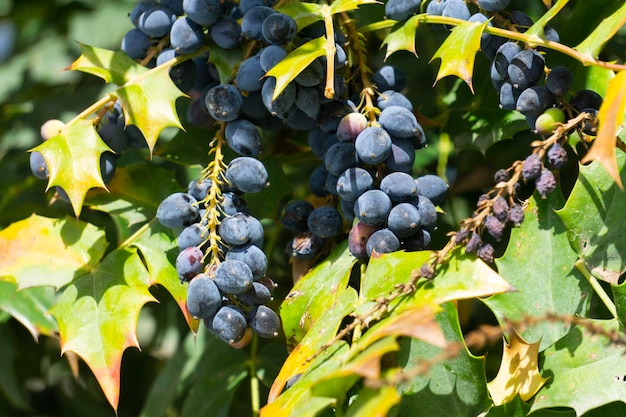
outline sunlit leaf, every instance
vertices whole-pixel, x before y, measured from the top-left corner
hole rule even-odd
[[[441,64],[436,79],[438,81],[446,76],[453,75],[457,76],[466,82],[469,87],[473,92],[472,80],[475,57],[480,48],[480,41],[483,31],[487,25],[488,21],[481,23],[468,21],[461,24],[452,29],[451,33],[436,52],[431,61],[437,58],[441,58]]]
[[[119,249],[110,253],[94,271],[76,280],[66,288],[51,312],[58,321],[62,348],[62,352],[72,351],[80,356],[88,365],[95,375],[107,399],[113,408],[117,409],[119,398],[121,361],[124,350],[129,347],[138,347],[136,329],[139,312],[144,304],[155,300],[148,290],[149,276],[141,259],[135,250]]]
[[[369,4],[381,4],[382,2],[375,0],[338,0],[330,3],[330,11],[332,15],[357,9],[360,5]]]
[[[32,150],[42,153],[50,173],[48,187],[59,186],[66,192],[76,215],[80,215],[85,195],[91,188],[106,188],[100,170],[100,159],[103,152],[111,150],[98,135],[94,126],[92,120],[80,119],[66,126],[59,135],[52,137]]]
[[[10,282],[0,281],[0,310],[5,311],[27,328],[36,341],[42,334],[48,336],[52,335],[58,331],[58,327],[55,320],[48,314],[48,310],[52,307],[55,301],[54,290],[52,287],[42,287],[26,288],[19,291],[16,284]]]
[[[272,76],[276,78],[276,85],[273,98],[278,97],[291,81],[300,73],[305,69],[318,57],[325,55],[325,51],[324,46],[326,42],[326,38],[322,36],[305,43],[292,51],[281,61],[267,72],[266,76]]]
[[[66,68],[69,70],[75,70],[95,75],[103,79],[107,83],[111,82],[117,85],[122,85],[135,77],[148,71],[147,69],[134,61],[126,53],[119,51],[113,51],[79,43],[81,50],[81,56]]]
[[[593,32],[584,40],[578,45],[574,49],[582,53],[587,55],[591,58],[597,58],[605,44],[626,24],[626,4],[625,4],[617,10],[611,15],[603,20],[600,24],[596,26]]]
[[[590,162],[595,160],[601,163],[620,188],[623,188],[617,165],[616,156],[616,139],[618,131],[621,127],[623,121],[626,108],[626,95],[622,93],[626,88],[626,70],[618,73],[609,83],[606,95],[598,113],[599,126],[597,136],[593,143],[591,148],[581,162],[584,163]],[[626,12],[626,5],[624,9]]]
[[[421,17],[420,14],[412,17],[405,22],[397,29],[388,34],[383,41],[382,45],[387,47],[385,58],[386,59],[394,53],[402,50],[409,51],[417,57],[415,46],[415,37],[417,28]]]
[[[323,20],[322,11],[322,7],[321,5],[309,2],[304,2],[296,1],[281,6],[276,9],[277,11],[288,15],[293,18],[296,22],[298,30],[300,30],[319,20]]]
[[[38,286],[51,286],[59,288],[95,268],[106,250],[107,244],[104,232],[92,225],[72,218],[52,219],[32,214],[29,218],[14,223],[0,232],[0,280],[18,284],[19,288]]]
[[[400,397],[395,387],[391,386],[387,386],[376,390],[366,388],[361,390],[355,401],[351,403],[345,415],[347,417],[358,417],[387,416],[394,405],[398,403]]]
[[[169,75],[170,66],[159,66],[140,76],[134,78],[116,90],[115,95],[121,100],[126,124],[136,125],[143,134],[151,152],[153,150],[160,132],[167,127],[183,128],[176,112],[176,100],[184,95],[174,84]]]
[[[567,235],[573,249],[585,262],[592,273],[604,281],[615,284],[626,270],[626,243],[623,238],[623,218],[620,213],[626,209],[626,193],[618,188],[614,180],[597,161],[586,166],[581,166],[578,179],[566,204],[558,213],[567,229]],[[617,158],[617,165],[623,179],[626,179],[626,171],[624,167],[626,156],[623,152],[618,151]]]
[[[541,377],[538,367],[538,355],[540,342],[529,343],[526,341],[514,331],[511,331],[509,343],[504,342],[504,348],[501,363],[497,376],[491,381],[487,383],[487,387],[495,405],[511,402],[518,395],[522,400],[526,401],[533,397],[537,392],[546,382],[547,378]]]
[[[542,364],[542,374],[551,376],[549,382],[537,393],[532,403],[531,412],[550,407],[569,407],[575,410],[576,416],[580,416],[595,408],[614,402],[626,403],[626,363],[624,359],[624,348],[610,344],[606,337],[599,335],[594,336],[590,335],[581,327],[574,327],[570,333],[554,345],[544,351],[544,358]],[[590,323],[603,327],[607,332],[616,331],[623,335],[623,328],[619,327],[617,320],[590,320]]]

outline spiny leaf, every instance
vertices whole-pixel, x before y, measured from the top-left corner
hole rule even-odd
[[[288,343],[294,346],[299,342],[319,318],[324,318],[328,310],[341,295],[342,291],[347,287],[351,271],[356,261],[349,252],[345,241],[335,249],[331,255],[298,281],[280,306],[280,314],[284,330]]]
[[[296,21],[298,31],[315,22],[323,19],[322,12],[322,6],[314,3],[297,1],[281,6],[275,10],[288,15]]]
[[[115,95],[121,99],[126,124],[132,124],[137,126],[143,133],[151,153],[161,131],[168,126],[183,128],[176,112],[176,100],[184,95],[172,81],[169,75],[170,66],[164,65],[155,68],[140,76],[135,78],[116,90]]]
[[[495,405],[511,402],[518,394],[522,400],[526,401],[533,397],[545,383],[549,379],[541,377],[538,368],[538,354],[540,342],[528,343],[514,331],[512,330],[509,343],[504,342],[504,348],[500,368],[496,377],[491,381],[486,384]]]
[[[266,73],[266,76],[274,76],[276,79],[276,85],[273,99],[277,98],[292,80],[307,67],[317,58],[325,54],[324,46],[326,42],[325,36],[321,36],[305,43],[292,51],[281,61]]]
[[[436,315],[435,320],[449,344],[458,344],[463,347],[455,357],[449,360],[438,361],[428,368],[428,372],[420,374],[401,384],[397,388],[402,396],[398,409],[398,416],[425,417],[437,416],[442,417],[475,416],[484,409],[488,402],[484,365],[484,358],[472,355],[464,345],[463,335],[459,321],[456,303],[444,303],[440,312]],[[398,359],[398,366],[405,372],[410,372],[423,364],[424,360],[431,361],[442,353],[442,349],[415,339],[402,338]]]
[[[616,156],[616,135],[623,121],[626,108],[626,95],[622,93],[626,90],[626,71],[621,71],[609,83],[606,95],[598,113],[599,127],[597,136],[593,143],[591,148],[581,162],[586,163],[596,160],[601,163],[620,188],[623,188],[617,165]]]
[[[591,58],[598,58],[599,54],[606,43],[618,32],[620,28],[626,24],[626,4],[625,4],[610,16],[604,19],[587,38],[574,48],[577,51],[587,55]]]
[[[100,160],[102,153],[111,150],[96,133],[92,120],[80,119],[67,125],[60,134],[49,139],[31,150],[40,152],[44,157],[50,174],[48,187],[59,186],[67,193],[76,216],[80,215],[85,195],[90,188],[106,188],[100,170]]]
[[[54,334],[59,330],[55,320],[47,313],[54,303],[54,289],[50,287],[44,287],[28,288],[19,290],[16,284],[9,282],[0,281],[0,310],[5,311],[26,327],[36,341],[38,340],[40,334],[50,336]]]
[[[382,2],[375,0],[338,0],[331,3],[330,8],[330,13],[334,15],[340,13],[349,11],[357,9],[360,5],[369,4],[382,4]]]
[[[155,300],[148,290],[149,275],[136,251],[129,249],[118,249],[108,254],[96,270],[79,278],[67,287],[51,311],[58,321],[62,348],[62,352],[73,351],[83,359],[94,373],[112,407],[116,410],[119,401],[120,373],[122,354],[127,347],[138,347],[136,328],[139,313],[142,306],[146,303]]]
[[[528,35],[537,35],[544,38],[544,28],[550,20],[552,20],[569,1],[570,0],[558,0],[554,6],[549,6],[549,8],[525,33]]]
[[[451,75],[456,75],[467,83],[473,93],[472,77],[476,52],[480,49],[480,41],[482,33],[489,21],[481,23],[468,21],[462,23],[455,27],[434,55],[431,61],[437,58],[441,58],[441,64],[436,78],[436,82],[445,77]]]
[[[510,242],[503,256],[495,261],[501,276],[516,288],[517,292],[493,295],[484,301],[500,321],[509,320],[521,320],[530,316],[542,317],[552,312],[564,315],[584,315],[588,311],[592,290],[578,270],[574,266],[577,256],[570,246],[565,227],[554,211],[563,205],[563,199],[558,188],[545,199],[541,199],[536,195],[530,199],[524,214],[524,221],[521,227],[512,229]],[[522,332],[522,336],[531,340],[541,339],[542,351],[567,333],[569,327],[562,324],[542,321],[536,325],[531,326]]]
[[[395,52],[403,50],[409,51],[417,57],[415,46],[415,39],[416,31],[420,21],[421,15],[415,15],[409,19],[397,29],[387,35],[383,41],[382,46],[387,45],[387,50],[385,56],[385,60]]]
[[[616,284],[621,276],[626,270],[626,243],[623,238],[623,218],[622,214],[626,208],[626,193],[618,188],[614,181],[597,161],[586,166],[581,166],[578,179],[563,209],[557,212],[567,229],[567,235],[572,248],[585,263],[594,275],[607,282]],[[617,156],[617,165],[623,179],[626,179],[626,171],[624,167],[626,160],[626,155],[620,150]]]
[[[137,76],[144,73],[149,70],[132,60],[126,53],[119,51],[112,51],[95,47],[81,43],[79,43],[81,50],[81,56],[65,69],[70,70],[75,70],[95,75],[103,79],[107,83],[111,82],[120,86]]]
[[[52,286],[59,288],[69,283],[75,278],[95,268],[106,250],[107,244],[104,232],[90,224],[71,218],[52,219],[32,214],[29,218],[14,223],[0,232],[0,280],[18,284],[19,288],[38,286]]]
[[[542,367],[544,375],[551,375],[550,381],[538,392],[533,401],[530,414],[537,410],[553,407],[569,407],[575,410],[576,416],[580,416],[595,408],[614,402],[626,403],[626,365],[623,346],[611,345],[607,338],[601,335],[591,336],[581,327],[574,327],[569,334],[545,351]],[[603,327],[607,332],[616,331],[623,335],[624,329],[619,326],[617,320],[589,320],[592,324]]]

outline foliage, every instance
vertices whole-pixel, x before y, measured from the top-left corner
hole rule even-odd
[[[622,185],[626,177],[623,135],[626,79],[624,21],[626,6],[603,0],[591,8],[589,2],[513,1],[509,9],[525,10],[536,22],[526,30],[418,13],[401,23],[384,17],[384,4],[369,0],[338,0],[330,2],[278,2],[275,7],[294,18],[300,30],[321,20],[326,32],[299,45],[265,75],[276,77],[275,98],[318,57],[326,58],[324,72],[334,73],[334,29],[346,33],[347,83],[359,86],[360,109],[373,124],[378,116],[372,72],[386,62],[406,70],[406,92],[426,133],[428,147],[416,153],[412,174],[436,173],[449,184],[448,200],[440,208],[430,250],[374,253],[367,263],[351,255],[345,233],[327,242],[315,260],[289,258],[283,250],[292,237],[281,225],[281,211],[288,201],[305,198],[318,207],[332,200],[313,196],[306,185],[316,164],[305,133],[268,121],[263,127],[263,162],[269,171],[270,185],[262,194],[246,196],[251,212],[263,221],[269,277],[279,285],[270,304],[280,315],[283,332],[275,339],[252,338],[250,345],[238,350],[217,339],[186,311],[187,285],[181,284],[174,265],[178,250],[175,234],[155,220],[160,201],[203,174],[215,181],[209,199],[217,199],[224,162],[237,156],[225,146],[223,122],[202,129],[187,120],[194,94],[183,94],[168,75],[171,68],[206,52],[224,84],[234,79],[240,64],[258,44],[225,51],[210,41],[195,55],[181,56],[150,69],[118,50],[120,40],[132,26],[125,14],[137,3],[129,0],[36,2],[0,2],[0,23],[12,21],[16,28],[15,49],[0,68],[0,187],[0,394],[2,415],[187,416],[259,415],[264,416],[470,416],[623,415],[626,408],[626,367],[623,360],[626,318],[625,245],[621,215],[626,204]],[[532,134],[520,113],[498,109],[498,95],[491,86],[489,62],[480,51],[483,34],[514,40],[542,51],[550,68],[564,64],[573,70],[575,89],[593,89],[603,97],[595,136],[581,132],[586,123],[596,123],[591,115],[571,115],[549,135]],[[112,151],[98,132],[99,122],[118,102],[127,124],[137,126],[148,147],[120,154],[112,181],[104,181],[100,167],[101,155]],[[558,175],[558,188],[547,195],[523,179],[523,159],[532,154],[543,157],[556,142],[566,146],[569,161]],[[499,196],[523,204],[524,220],[501,237],[489,238],[484,223]],[[481,232],[496,254],[493,262],[464,249],[470,232]],[[30,174],[29,154],[41,152],[50,174],[46,185]],[[42,143],[39,128],[49,119],[62,119],[64,127]],[[559,28],[559,42],[545,38],[550,26]],[[495,183],[494,172],[508,169],[508,179]],[[326,97],[334,95],[333,80],[323,86]],[[214,235],[211,250],[220,250]],[[500,24],[505,13],[493,17]]]

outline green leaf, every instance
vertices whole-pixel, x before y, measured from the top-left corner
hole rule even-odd
[[[276,85],[273,99],[279,96],[291,81],[317,58],[321,56],[325,55],[325,46],[326,40],[325,36],[321,36],[305,43],[292,51],[281,61],[267,72],[265,76],[274,76],[276,79]]]
[[[613,298],[617,313],[617,318],[622,325],[626,325],[626,282],[624,282],[619,285],[611,285],[612,292],[613,294]]]
[[[562,205],[562,197],[557,189],[546,199],[537,198],[537,194],[529,200],[522,226],[512,230],[509,244],[504,255],[495,261],[501,275],[518,291],[496,295],[484,300],[499,320],[522,320],[530,316],[542,317],[549,313],[568,315],[586,314],[589,307],[592,291],[586,280],[574,266],[577,258],[569,243],[564,225],[553,210]],[[545,349],[566,334],[569,326],[542,320],[538,325],[531,326],[520,333],[526,340],[535,341],[541,339],[540,351]]]
[[[155,300],[148,290],[149,276],[141,259],[135,250],[127,249],[117,249],[106,256],[98,268],[76,280],[66,288],[51,312],[56,318],[59,324],[62,352],[73,351],[83,359],[94,373],[107,399],[113,408],[117,409],[119,398],[121,360],[124,350],[129,347],[138,347],[136,332],[137,321],[141,307],[146,303]]]
[[[23,414],[31,414],[34,412],[26,396],[26,391],[20,383],[18,371],[24,368],[19,360],[19,350],[23,348],[23,339],[16,337],[10,326],[4,325],[0,327],[0,368],[3,372],[0,372],[0,392],[10,405],[21,411],[26,412]]]
[[[544,28],[561,10],[570,0],[558,0],[556,4],[552,6],[538,19],[535,22],[525,33],[525,34],[533,36],[537,35],[544,39]]]
[[[601,335],[589,336],[582,327],[576,326],[566,336],[544,351],[543,375],[551,377],[549,382],[537,393],[531,407],[531,411],[552,407],[569,407],[574,409],[578,417],[595,408],[615,401],[626,402],[626,363],[623,356],[623,347],[612,345],[606,337]],[[590,323],[604,328],[606,332],[616,331],[623,334],[623,329],[619,327],[617,320],[604,321],[598,320],[589,320]]]
[[[0,232],[0,272],[2,280],[18,284],[19,288],[38,286],[53,286],[57,288],[66,285],[76,278],[95,268],[107,248],[105,233],[92,225],[72,218],[52,219],[32,214],[29,218],[16,222]]]
[[[343,242],[327,258],[299,280],[286,297],[279,309],[285,335],[289,344],[295,346],[319,319],[325,320],[328,310],[339,298],[347,287],[351,271],[356,261],[350,254],[347,247],[347,242]]]
[[[388,34],[383,41],[382,46],[387,46],[387,50],[385,56],[385,60],[394,53],[402,50],[409,51],[417,57],[415,46],[415,37],[417,28],[422,15],[415,15],[409,19],[397,29]]]
[[[44,157],[50,174],[48,183],[48,187],[59,186],[67,193],[76,216],[80,215],[85,195],[90,188],[105,188],[100,169],[100,160],[102,153],[111,150],[97,134],[92,120],[80,119],[67,125],[60,134],[49,139],[32,150],[40,152]]]
[[[436,279],[429,281],[421,280],[417,285],[415,292],[404,300],[399,308],[413,308],[423,306],[435,307],[446,301],[484,296],[512,290],[512,286],[483,262],[472,256],[463,254],[458,249],[451,254],[450,261],[441,266]],[[372,301],[386,295],[398,284],[408,283],[413,273],[416,273],[420,266],[430,258],[431,253],[427,251],[417,252],[404,252],[400,251],[372,258],[362,279],[360,296],[362,301]],[[364,304],[357,311],[363,313],[369,308],[369,304]]]
[[[330,12],[332,15],[353,10],[357,9],[360,5],[369,4],[382,4],[382,2],[375,0],[338,0],[330,3]]]
[[[520,399],[519,394],[510,402],[497,406],[492,406],[484,416],[485,417],[526,417],[530,408],[528,404]],[[540,417],[535,415],[533,413],[533,417]]]
[[[203,355],[197,366],[198,371],[193,387],[186,398],[182,408],[182,417],[195,417],[200,416],[229,417],[229,407],[234,399],[238,387],[248,375],[247,357],[243,351],[234,349],[210,334]]]
[[[179,192],[183,190],[172,172],[157,166],[144,163],[118,167],[112,180],[108,185],[109,193],[102,190],[94,190],[88,194],[85,203],[92,209],[104,212],[110,215],[116,224],[120,242],[131,236],[144,223],[155,217],[158,206],[163,199],[175,192]],[[158,186],[146,186],[146,184],[158,184]]]
[[[625,4],[608,17],[603,20],[586,39],[576,46],[574,49],[592,58],[597,58],[605,44],[613,37],[626,22],[626,4]]]
[[[431,61],[437,58],[441,58],[441,65],[437,74],[436,81],[450,75],[455,75],[465,81],[473,93],[472,79],[475,57],[480,48],[480,40],[483,32],[489,21],[481,22],[464,22],[453,28],[451,33],[435,53]]]
[[[8,313],[26,327],[36,341],[40,334],[50,336],[58,332],[58,327],[55,320],[48,313],[49,309],[54,305],[55,300],[54,293],[54,289],[50,287],[43,287],[29,288],[18,290],[17,285],[13,283],[0,281],[0,309]]]
[[[391,386],[387,386],[376,390],[366,388],[360,391],[357,398],[349,407],[345,417],[351,417],[387,416],[391,408],[396,404],[397,404],[400,398],[395,388]]]
[[[235,73],[235,68],[241,63],[244,58],[244,52],[242,48],[237,48],[228,50],[218,47],[213,44],[209,44],[209,62],[213,63],[218,71],[219,75],[219,81],[222,83],[228,83],[232,80]]]
[[[322,10],[322,6],[318,4],[298,1],[283,5],[277,8],[276,11],[286,14],[293,18],[296,22],[298,30],[299,31],[304,28],[315,22],[323,19]]]
[[[558,213],[567,230],[567,235],[573,248],[585,262],[592,273],[599,278],[611,283],[617,283],[620,275],[626,271],[626,243],[623,238],[623,219],[621,214],[626,208],[626,195],[615,183],[611,177],[597,161],[585,166],[581,166],[578,179],[566,204]],[[623,152],[617,151],[617,163],[622,181],[626,180],[626,171],[624,167],[626,156]]]
[[[170,65],[161,65],[139,76],[135,77],[116,90],[115,94],[121,101],[126,124],[132,124],[137,126],[143,134],[151,153],[161,131],[167,127],[183,128],[176,112],[176,99],[185,96],[174,84],[169,75]]]
[[[473,356],[465,347],[454,359],[438,363],[430,368],[429,372],[425,375],[419,375],[402,384],[398,388],[402,396],[399,408],[399,415],[416,417],[423,416],[474,416],[484,409],[489,402],[484,371],[484,358]],[[414,339],[402,339],[398,362],[403,369],[408,372],[425,359],[431,358],[441,353],[441,349]],[[444,311],[436,315],[436,321],[450,343],[463,343],[463,335],[461,330],[455,305],[451,302],[443,305]]]
[[[149,70],[132,60],[125,52],[107,50],[80,43],[81,51],[81,56],[72,63],[67,69],[79,71],[95,75],[103,79],[107,83],[111,82],[117,85],[122,85]]]

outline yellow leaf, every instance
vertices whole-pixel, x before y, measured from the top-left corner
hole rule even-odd
[[[505,340],[501,364],[497,375],[491,382],[487,383],[487,387],[495,405],[500,405],[512,401],[518,394],[522,400],[526,401],[536,394],[545,383],[548,378],[542,378],[538,369],[538,353],[540,341],[530,344],[526,341],[513,330],[508,345]]]
[[[480,48],[480,41],[483,31],[487,25],[488,21],[481,23],[468,21],[460,24],[453,29],[451,33],[434,55],[431,61],[437,58],[441,58],[441,65],[437,74],[436,81],[450,75],[456,75],[467,83],[473,94],[472,78],[475,56]]]
[[[611,177],[619,187],[624,189],[621,181],[616,159],[616,136],[624,117],[624,113],[626,109],[626,96],[624,92],[626,89],[626,71],[621,71],[609,83],[606,95],[598,113],[599,127],[597,136],[593,143],[591,148],[581,162],[585,163],[597,160],[607,171]]]

